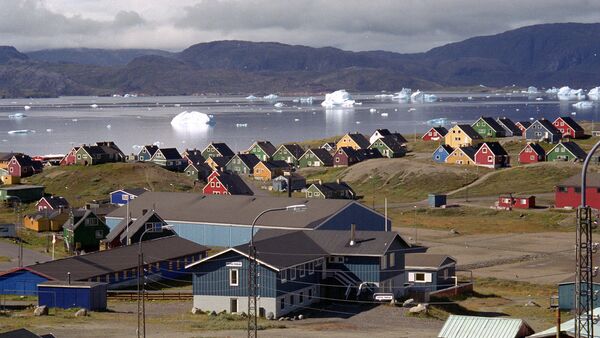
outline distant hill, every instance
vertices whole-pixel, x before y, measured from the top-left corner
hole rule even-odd
[[[79,48],[65,48],[63,49],[53,49],[34,51],[25,54],[32,60],[54,63],[66,63],[105,66],[112,66],[125,65],[138,57],[149,55],[156,55],[168,57],[173,54],[166,51],[151,49],[123,49],[113,50],[101,49]]]
[[[430,90],[448,87],[485,85],[489,87],[499,87],[512,85],[545,87],[566,85],[589,88],[600,84],[600,24],[565,23],[529,26],[494,35],[477,37],[435,48],[423,53],[403,54],[383,51],[353,52],[329,47],[318,48],[270,42],[220,41],[196,44],[178,53],[141,49],[110,50],[98,49],[64,49],[36,51],[24,54],[11,47],[0,47],[0,96],[45,96],[94,94],[103,95],[119,92],[135,92],[152,95],[207,93],[320,92],[342,88],[358,91],[400,90],[403,86]]]

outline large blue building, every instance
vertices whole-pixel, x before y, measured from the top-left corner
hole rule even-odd
[[[276,317],[281,317],[288,313],[306,308],[323,299],[357,300],[366,298],[372,300],[375,293],[382,293],[394,298],[401,297],[404,293],[404,271],[405,253],[416,250],[411,247],[395,232],[376,231],[344,231],[326,230],[306,231],[286,231],[260,230],[254,241],[257,252],[259,297],[257,307],[261,316],[271,313]],[[234,313],[247,311],[248,245],[240,245],[187,266],[193,275],[194,307],[204,310],[225,311]]]
[[[288,211],[279,211],[266,213],[257,220],[255,231],[262,229],[289,230],[349,230],[351,224],[355,224],[357,230],[370,231],[385,231],[387,222],[383,215],[353,200],[325,199],[314,199],[228,195],[205,195],[189,193],[161,192],[147,192],[130,202],[129,211],[133,220],[142,216],[145,211],[153,210],[169,224],[179,236],[206,246],[231,247],[249,242],[251,232],[251,225],[256,216],[266,209],[281,208],[292,205],[305,205],[306,209],[300,212]],[[126,207],[121,207],[106,216],[106,223],[112,230],[126,217]],[[388,219],[387,228],[391,228],[391,223]]]

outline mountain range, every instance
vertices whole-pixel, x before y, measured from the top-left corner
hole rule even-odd
[[[51,49],[23,53],[10,46],[0,46],[0,97],[16,97],[74,95],[109,95],[115,93],[141,93],[151,95],[164,95],[210,93],[317,93],[343,88],[354,91],[391,91],[406,87],[430,90],[483,85],[491,88],[515,85],[545,87],[566,85],[587,88],[600,85],[600,24],[561,23],[529,26],[494,35],[476,37],[434,48],[424,53],[405,54],[382,51],[355,52],[329,47],[319,48],[270,42],[220,41],[196,44],[180,52],[172,52],[150,49]]]

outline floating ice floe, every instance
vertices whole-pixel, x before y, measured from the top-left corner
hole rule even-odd
[[[96,104],[91,104],[90,107],[93,108],[98,108],[98,105]]]
[[[284,107],[284,104],[280,102],[276,103],[274,105],[275,108],[280,108]]]
[[[295,118],[294,117],[294,122],[299,122],[300,120],[301,119]]]
[[[413,108],[409,108],[408,111],[409,112],[413,112],[417,110],[416,108],[412,107]]]
[[[407,101],[411,99],[410,98],[412,91],[410,88],[402,88],[402,90],[401,91],[394,94],[393,96],[393,100],[403,101]]]
[[[256,100],[257,98],[257,97],[253,95],[250,95],[244,98],[247,100]]]
[[[543,98],[539,97],[534,100],[538,101],[543,101]]]
[[[432,119],[427,121],[426,123],[430,126],[444,126],[448,123],[448,119],[446,118],[435,118],[437,119]]]
[[[174,107],[181,107],[181,104],[176,103],[175,105],[174,103]]]
[[[23,107],[25,111],[26,110],[30,110],[31,108],[31,107],[27,105]]]
[[[377,110],[374,108],[372,108],[368,111],[370,111],[370,113],[375,113]]]
[[[557,93],[557,96],[559,100],[584,100],[586,96],[583,92],[583,90],[581,89],[574,90],[567,86],[564,86],[559,89]]]
[[[280,97],[278,95],[274,94],[268,94],[270,95],[263,96],[263,99],[270,101],[276,100]]]
[[[388,115],[388,113],[381,113],[382,118],[383,117],[387,117]]]
[[[321,104],[324,108],[349,108],[354,106],[356,102],[353,100],[351,95],[347,91],[342,89],[343,90],[338,90],[332,93],[326,94],[325,99]]]
[[[78,122],[78,119],[73,119],[70,121],[74,122]]]
[[[14,113],[16,114],[11,114],[7,116],[11,119],[18,119],[27,117],[28,116],[22,113]]]
[[[112,127],[109,123],[106,127],[107,129],[111,129]]]
[[[468,100],[473,100],[473,97],[472,96],[468,96],[467,99]]]
[[[600,87],[595,87],[590,90],[589,91],[587,95],[590,100],[596,100],[594,101],[600,100]]]
[[[22,129],[24,130],[14,130],[8,131],[8,134],[12,134],[10,135],[17,134],[27,134],[35,132],[34,130]]]
[[[312,104],[313,102],[313,97],[301,97],[299,100],[301,104]]]
[[[590,109],[593,107],[593,103],[589,101],[581,101],[571,105],[577,109]]]
[[[559,89],[555,87],[551,87],[553,88],[550,88],[545,91],[547,95],[548,94],[553,95],[553,94],[557,94],[559,90]]]
[[[243,128],[247,127],[247,123],[236,123],[235,127],[236,126],[238,128]]]
[[[171,125],[176,129],[184,131],[190,131],[199,130],[205,128],[213,123],[213,120],[210,115],[196,111],[185,111],[172,118]]]
[[[47,130],[46,128],[46,132],[50,133],[53,132],[53,129],[48,128]]]
[[[417,91],[411,94],[410,98],[411,102],[419,103],[428,102],[434,102],[438,99],[436,95],[432,94],[427,94],[418,90]]]
[[[539,92],[537,88],[533,86],[529,86],[527,90],[526,91],[522,91],[522,93],[529,94],[538,94]]]
[[[374,98],[378,100],[392,100],[394,97],[394,95],[390,94],[379,94],[374,96]]]

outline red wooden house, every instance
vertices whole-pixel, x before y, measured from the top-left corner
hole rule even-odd
[[[570,138],[575,139],[584,137],[584,129],[574,120],[568,116],[559,117],[552,123],[562,134],[562,138]]]
[[[32,158],[27,155],[23,154],[15,154],[9,162],[8,167],[9,175],[13,176],[22,177],[28,177],[38,173],[42,172],[43,166],[41,162],[32,160]]]
[[[504,195],[500,195],[498,201],[498,207],[508,209],[514,209],[512,208],[521,209],[528,209],[535,208],[535,196],[520,196]]]
[[[362,159],[354,149],[350,147],[342,147],[337,149],[333,157],[334,162],[333,163],[334,167],[345,166],[350,166],[354,164],[362,161]]]
[[[47,210],[53,210],[68,209],[69,205],[68,201],[63,197],[59,196],[52,196],[48,197],[42,197],[36,204],[37,210],[40,212]]]
[[[519,163],[524,164],[542,162],[546,160],[546,153],[544,149],[537,143],[528,143],[521,151],[519,154]]]
[[[252,191],[241,178],[241,177],[232,173],[215,171],[209,175],[207,179],[207,183],[203,189],[203,194],[220,195],[253,195]]]
[[[79,149],[79,147],[73,147],[69,153],[63,157],[64,158],[60,161],[60,165],[62,166],[71,165],[75,165],[76,163],[76,154]]]
[[[555,208],[576,208],[581,205],[581,175],[579,174],[562,181],[555,186]],[[587,173],[586,200],[586,204],[595,209],[600,209],[600,174],[589,172]]]
[[[481,145],[475,154],[475,164],[479,166],[487,167],[492,168],[496,168],[508,166],[509,162],[509,158],[508,154],[504,148],[497,142],[486,142],[481,144]]]
[[[444,138],[448,131],[446,128],[442,127],[433,127],[427,131],[422,137],[422,140],[427,141],[438,141],[444,139]]]

